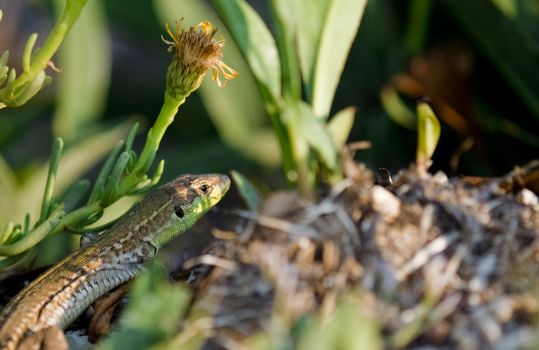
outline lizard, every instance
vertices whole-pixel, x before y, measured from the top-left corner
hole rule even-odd
[[[143,267],[145,262],[153,258],[159,249],[173,238],[187,230],[225,195],[230,185],[230,180],[226,175],[210,174],[206,175],[183,175],[153,191],[107,230],[81,238],[81,247],[45,272],[22,290],[0,311],[0,350],[12,350],[25,348],[24,343],[38,342],[47,346],[43,339],[49,335],[57,336],[89,306],[104,293],[134,277]],[[64,338],[64,347],[68,348]]]

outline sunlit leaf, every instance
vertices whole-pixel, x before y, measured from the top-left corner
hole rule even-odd
[[[345,144],[352,129],[355,117],[356,109],[355,107],[349,107],[340,111],[333,116],[329,121],[327,127],[330,134],[332,138],[333,142],[337,149],[341,149]]]
[[[384,110],[393,121],[403,127],[415,131],[417,128],[417,119],[415,115],[406,105],[401,99],[396,89],[392,86],[389,85],[382,88],[380,92],[380,97]]]
[[[265,23],[252,7],[245,0],[212,0],[212,3],[223,21],[227,27],[248,63],[255,77],[258,81],[276,101],[281,93],[281,71],[278,52],[276,46],[275,41]]]
[[[312,79],[307,80],[309,99],[313,105],[313,112],[320,117],[328,117],[337,86],[341,76],[350,48],[358,30],[359,26],[367,1],[363,0],[332,0],[327,8],[323,22],[324,26],[319,29],[320,36],[316,54],[315,63],[305,64],[302,66],[313,67]],[[310,15],[304,8],[302,12],[304,17]],[[310,30],[300,25],[299,31]],[[317,34],[311,33],[308,37],[315,37]],[[314,12],[324,11],[319,9]],[[305,6],[315,6],[311,4]]]
[[[259,208],[262,200],[262,196],[256,188],[245,176],[240,173],[236,171],[231,171],[231,174],[241,196],[245,202],[249,210],[253,211],[257,211]]]
[[[299,107],[300,109],[300,130],[299,130],[312,149],[314,149],[320,156],[328,168],[333,169],[337,166],[337,152],[330,134],[324,125],[324,121],[314,115],[313,111],[309,105],[305,103],[301,103]]]
[[[315,66],[317,59],[320,42],[324,28],[325,22],[332,0],[313,0],[309,1],[290,1],[297,26],[297,34],[298,54],[302,77],[305,84],[306,91],[308,96],[312,96]]]
[[[300,99],[302,94],[301,87],[301,78],[296,51],[296,37],[297,25],[294,14],[298,2],[286,0],[272,0],[271,2],[274,21],[273,20],[276,42],[278,46],[282,71],[283,88],[283,96],[295,99]]]
[[[418,138],[416,160],[417,164],[421,166],[425,165],[428,167],[431,158],[436,148],[440,135],[440,124],[431,107],[426,102],[421,102],[417,104],[418,124],[418,131],[417,129]]]
[[[68,143],[83,134],[83,128],[91,121],[99,117],[104,110],[110,78],[111,62],[111,51],[103,3],[99,0],[89,1],[63,43],[59,51],[59,62],[56,62],[63,71],[58,76],[57,108],[53,120],[53,128],[56,135],[64,138]],[[56,1],[56,7],[59,12],[64,8],[65,1]]]

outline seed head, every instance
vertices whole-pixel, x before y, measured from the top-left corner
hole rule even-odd
[[[222,61],[222,49],[225,44],[224,39],[217,41],[213,40],[218,29],[212,27],[210,21],[204,21],[186,31],[182,30],[183,18],[175,23],[175,32],[173,33],[167,23],[166,29],[172,41],[161,39],[169,46],[168,51],[174,51],[173,59],[167,71],[166,87],[169,94],[177,99],[182,99],[186,97],[200,86],[203,78],[208,70],[212,69],[212,77],[216,82],[219,87],[225,86],[227,80],[235,78],[238,74],[237,72]],[[221,72],[225,78],[223,82],[219,76]]]

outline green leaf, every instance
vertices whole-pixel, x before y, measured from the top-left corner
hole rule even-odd
[[[380,92],[380,99],[383,107],[385,111],[388,115],[394,122],[407,129],[414,131],[417,129],[417,118],[415,114],[411,111],[400,97],[396,89],[392,86],[389,85],[382,88]]]
[[[295,14],[298,24],[298,46],[301,69],[306,88],[308,99],[313,105],[313,110],[318,117],[328,117],[337,86],[345,64],[347,56],[358,29],[367,0],[314,0],[312,1],[301,1],[295,2]]]
[[[350,49],[359,27],[360,22],[367,2],[367,0],[333,0],[326,19],[326,23],[323,30],[314,73],[312,100],[313,110],[316,115],[320,117],[328,117],[334,96]]]
[[[416,161],[418,165],[423,164],[429,165],[432,156],[436,148],[440,135],[440,124],[436,116],[430,106],[427,103],[421,102],[417,104],[418,124],[418,139]]]
[[[296,52],[296,22],[294,16],[294,10],[296,6],[294,1],[284,0],[271,0],[272,10],[274,19],[275,35],[282,69],[283,93],[284,97],[297,100],[301,99],[302,92],[301,89],[301,79]]]
[[[55,186],[57,193],[61,193],[66,190],[85,173],[91,169],[99,161],[109,153],[119,140],[123,138],[127,135],[131,122],[128,121],[113,128],[82,140],[76,144],[66,148],[62,157],[62,161],[59,165]],[[19,210],[12,218],[13,221],[18,222],[22,221],[26,212],[28,212],[34,217],[39,217],[39,207],[48,172],[48,166],[45,164],[36,170],[33,174],[23,185],[17,193],[17,207]]]
[[[441,2],[453,16],[479,48],[492,62],[534,115],[539,121],[539,70],[538,57],[534,50],[535,45],[532,38],[519,28],[517,24],[506,17],[499,11],[491,1],[477,0],[443,0]]]
[[[351,295],[341,298],[332,317],[325,322],[320,316],[313,320],[305,321],[305,329],[301,334],[297,348],[300,350],[318,350],[329,349],[352,350],[358,349],[371,350],[383,349],[383,343],[377,323],[372,319],[364,314],[362,302],[358,296]]]
[[[94,183],[94,185],[88,201],[89,204],[99,199],[102,195],[105,189],[106,181],[121,151],[124,144],[123,140],[120,140],[115,146],[110,153],[102,167],[99,174]]]
[[[317,118],[310,106],[307,104],[302,102],[299,106],[300,118],[300,124],[299,131],[307,141],[312,149],[316,151],[329,169],[334,169],[337,165],[337,151],[333,142],[330,134],[324,123],[324,121],[319,118]]]
[[[99,0],[89,2],[65,39],[59,51],[59,64],[63,73],[58,75],[57,107],[53,121],[53,128],[55,135],[63,137],[69,143],[84,134],[84,127],[101,115],[104,110],[110,81],[111,61],[112,57],[109,36],[107,28],[103,2]],[[63,10],[65,1],[56,1],[56,8],[58,12]]]
[[[227,27],[248,63],[257,81],[264,88],[263,95],[266,91],[272,96],[274,100],[278,100],[281,93],[281,71],[278,52],[276,46],[275,41],[266,25],[262,19],[246,1],[242,0],[212,0],[212,3],[223,21]]]
[[[103,198],[102,197],[101,202],[104,207],[114,202],[117,196],[117,189],[122,178],[125,174],[126,169],[129,159],[129,152],[125,151],[120,154],[108,178]]]
[[[309,1],[290,1],[297,24],[297,35],[298,55],[302,76],[304,82],[307,95],[310,99],[313,91],[314,73],[321,39],[324,28],[326,18],[333,0],[311,0]]]
[[[16,177],[14,173],[2,156],[0,154],[0,193],[3,193],[0,197],[0,228],[7,224],[9,220],[14,220],[14,217],[18,210],[17,199],[18,198],[17,193],[18,185]],[[43,194],[40,190],[39,195]],[[37,199],[38,203],[39,205],[39,199]]]
[[[52,210],[52,196],[53,198],[55,179],[57,174],[57,170],[63,149],[63,140],[57,137],[53,143],[49,164],[48,172],[42,204],[41,209],[41,213],[38,222],[39,223],[44,221]]]
[[[75,209],[79,205],[80,205],[90,186],[90,182],[86,178],[78,181],[72,186],[68,189],[64,195],[62,200],[64,203],[64,207],[66,211],[70,211]]]
[[[179,320],[190,300],[189,292],[180,286],[168,283],[162,270],[154,263],[135,280],[130,290],[130,302],[119,323],[119,329],[97,347],[102,350],[109,349],[121,350],[126,349],[147,349],[173,335],[180,325]]]
[[[352,129],[355,117],[356,109],[355,107],[349,107],[340,111],[333,116],[329,121],[327,127],[330,134],[332,138],[334,144],[337,150],[341,149],[345,144],[347,140]]]
[[[256,188],[245,176],[240,173],[236,171],[231,171],[231,175],[238,189],[241,196],[245,202],[247,206],[250,211],[258,211],[260,207],[262,201],[262,197],[260,193]]]

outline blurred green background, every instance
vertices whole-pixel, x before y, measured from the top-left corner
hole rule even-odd
[[[265,190],[283,188],[284,179],[280,171],[277,145],[252,77],[232,39],[213,11],[209,2],[196,0],[133,0],[129,2],[90,0],[54,61],[63,73],[52,73],[53,83],[22,108],[0,110],[0,224],[8,219],[21,221],[25,212],[39,207],[51,143],[55,136],[62,136],[68,145],[60,166],[57,190],[61,191],[81,176],[94,177],[102,159],[137,119],[144,126],[150,125],[161,107],[165,72],[171,58],[160,38],[164,22],[183,16],[188,26],[210,18],[227,40],[224,61],[241,74],[221,90],[207,78],[200,90],[182,106],[179,116],[166,135],[158,156],[166,160],[164,181],[182,173],[241,171]],[[370,0],[348,58],[330,115],[348,106],[356,106],[358,110],[349,141],[370,140],[373,148],[357,153],[356,158],[372,168],[384,167],[393,172],[409,165],[415,159],[414,103],[427,94],[442,124],[441,140],[433,158],[433,171],[440,169],[452,174],[497,176],[538,156],[539,146],[539,0],[410,0]],[[0,0],[4,18],[0,26],[0,51],[11,50],[10,64],[16,67],[25,41],[32,31],[40,33],[37,47],[52,25],[62,1],[24,0]],[[266,1],[248,1],[267,21],[270,17]],[[138,137],[135,147],[141,147],[144,130]]]

